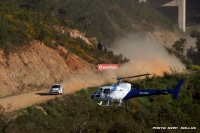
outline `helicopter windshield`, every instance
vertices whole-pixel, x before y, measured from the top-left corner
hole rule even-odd
[[[103,90],[101,87],[97,92],[97,94],[101,94]]]

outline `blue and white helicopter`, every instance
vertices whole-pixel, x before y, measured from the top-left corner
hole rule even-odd
[[[116,78],[118,82],[113,84],[110,86],[103,86],[99,87],[97,91],[96,91],[91,95],[91,99],[92,99],[98,102],[98,105],[103,106],[114,106],[111,104],[114,104],[116,106],[121,106],[124,101],[135,97],[139,97],[155,95],[160,95],[172,94],[174,98],[174,99],[178,99],[178,93],[180,92],[180,88],[182,85],[184,81],[184,79],[181,79],[178,83],[174,89],[162,90],[140,90],[132,88],[130,83],[121,83],[123,79],[129,78],[133,78],[137,77],[151,75],[149,74],[141,74],[143,75],[138,75],[127,77],[118,77]],[[102,104],[105,102],[106,102],[106,104]]]

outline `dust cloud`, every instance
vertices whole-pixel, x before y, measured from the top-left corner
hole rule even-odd
[[[94,87],[95,86],[97,87],[101,85],[106,83],[110,83],[112,80],[112,78],[110,77],[108,78],[101,75],[103,74],[100,74],[94,71],[91,71],[87,73],[86,72],[74,73],[69,74],[61,84],[64,87],[65,91],[64,93],[66,94],[67,93],[74,93],[74,92],[79,90],[82,89],[90,87]]]
[[[77,74],[71,74],[61,83],[66,89],[67,93],[72,93],[83,88],[86,88],[92,86],[97,86],[97,87],[103,84],[116,82],[116,79],[112,79],[114,78],[124,76],[131,76],[139,74],[144,74],[148,73],[153,74],[160,76],[162,76],[163,72],[169,72],[170,74],[170,66],[172,69],[176,69],[176,71],[182,71],[186,68],[185,67],[176,57],[169,55],[162,45],[151,41],[138,35],[131,35],[124,37],[117,40],[116,41],[111,49],[112,50],[113,50],[115,54],[122,54],[130,60],[128,63],[121,65],[118,69],[114,70],[109,70],[101,72],[95,71],[85,72],[87,73],[81,72]]]
[[[185,67],[181,62],[181,61],[174,56],[168,54],[164,47],[160,44],[153,42],[144,36],[133,34],[117,40],[116,41],[113,48],[111,48],[114,52],[116,54],[123,54],[125,58],[126,57],[130,59],[131,60],[127,63],[121,66],[118,71],[119,74],[128,75],[140,74],[147,73],[147,72],[153,74],[160,76],[162,76],[164,71],[165,72],[169,72],[170,73],[172,69],[176,71],[181,72],[185,69]]]

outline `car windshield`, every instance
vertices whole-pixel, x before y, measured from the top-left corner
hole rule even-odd
[[[60,88],[60,85],[52,85],[52,88]]]

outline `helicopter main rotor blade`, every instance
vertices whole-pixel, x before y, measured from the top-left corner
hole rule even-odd
[[[127,77],[117,77],[117,80],[120,80],[126,78],[134,78],[143,76],[152,75],[150,74],[147,73],[147,74],[136,75]]]

